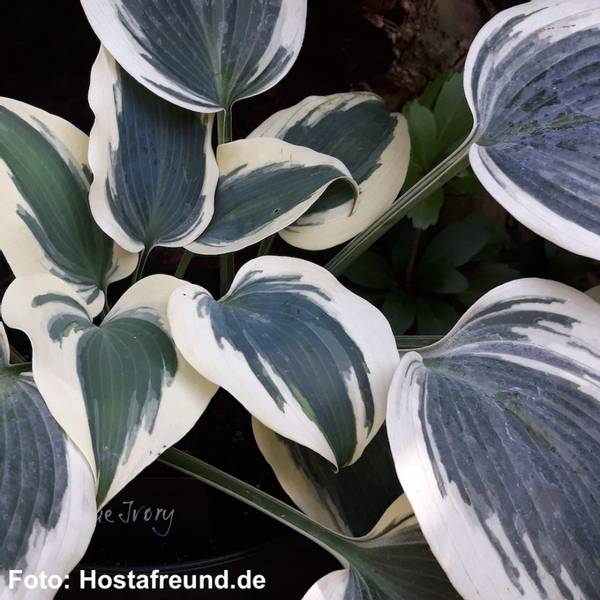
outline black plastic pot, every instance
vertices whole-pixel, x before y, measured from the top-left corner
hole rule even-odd
[[[133,482],[100,513],[98,526],[90,547],[80,566],[88,580],[84,588],[80,587],[80,571],[76,568],[68,582],[69,588],[61,590],[57,596],[58,600],[89,598],[118,599],[154,598],[159,599],[216,598],[224,600],[238,600],[250,598],[300,600],[309,587],[321,576],[337,567],[336,561],[310,541],[278,524],[267,517],[194,480],[177,477],[172,478],[140,477]],[[215,586],[224,584],[223,572],[228,571],[229,582],[237,586],[238,577],[243,574],[242,584],[258,575],[264,577],[264,589],[143,590],[89,589],[93,570],[97,586],[101,575],[125,575],[129,572],[150,574],[155,568],[164,574],[210,575]]]
[[[89,598],[120,599],[154,598],[158,599],[213,598],[224,600],[252,599],[299,600],[319,577],[339,567],[337,562],[314,543],[250,507],[194,479],[182,476],[171,468],[156,463],[133,481],[99,513],[97,528],[89,548],[79,567],[86,574],[126,575],[130,571],[149,574],[156,569],[165,574],[189,574],[218,576],[228,569],[230,583],[236,584],[238,576],[251,572],[251,576],[262,575],[265,579],[265,589],[208,589],[191,591],[151,590],[81,589],[79,585],[80,576],[77,568],[70,576],[68,589],[60,590],[57,600]],[[195,429],[177,446],[279,497],[283,495],[270,469],[256,448],[250,428],[249,416],[233,399],[220,391]]]

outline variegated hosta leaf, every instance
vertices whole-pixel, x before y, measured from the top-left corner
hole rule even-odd
[[[47,272],[51,272],[72,285],[82,295],[94,315],[101,311],[104,301],[104,291],[109,283],[129,275],[135,268],[137,257],[121,250],[101,231],[93,220],[88,201],[90,175],[87,168],[88,137],[73,126],[59,118],[21,102],[3,98],[0,101],[0,210],[2,214],[2,226],[0,230],[0,248],[16,276]]]
[[[167,448],[186,434],[201,415],[217,388],[193,371],[177,351],[171,339],[166,320],[167,300],[182,281],[166,275],[156,275],[142,280],[127,291],[99,327],[92,323],[91,316],[75,294],[59,280],[46,274],[16,279],[5,293],[2,311],[6,323],[27,332],[33,347],[33,370],[36,382],[55,418],[82,451],[97,474],[97,505],[103,505],[130,480]]]
[[[0,321],[0,368],[4,367],[8,365],[10,361],[10,348],[9,341],[3,325]]]
[[[543,280],[525,279],[498,287],[475,304],[446,338],[426,349],[404,355],[390,391],[387,425],[399,479],[413,506],[423,532],[450,579],[466,600],[585,600],[598,597],[600,586],[600,480],[600,308],[594,300],[564,285]]]
[[[344,569],[329,574],[317,582],[305,596],[305,600],[348,600],[409,600],[453,598],[458,597],[433,556],[415,521],[412,510],[406,498],[402,497],[385,429],[383,426],[355,463],[336,472],[330,463],[309,449],[285,439],[253,419],[253,428],[259,448],[273,469],[283,488],[304,513],[321,525],[348,537],[324,545],[345,565]]]
[[[359,197],[351,215],[350,208],[355,201],[348,185],[333,185],[299,220],[279,234],[289,243],[300,248],[315,250],[328,248],[347,241],[362,231],[390,207],[400,191],[405,179],[410,156],[410,140],[406,121],[402,115],[388,113],[382,99],[371,93],[344,93],[323,97],[309,97],[293,107],[276,113],[255,130],[249,137],[275,137],[334,157],[344,163],[359,186]]]
[[[600,4],[595,0],[534,0],[499,14],[483,28],[471,48],[465,69],[465,90],[476,121],[476,142],[470,150],[471,165],[489,192],[520,221],[538,234],[571,251],[598,259],[600,254],[600,88],[597,75],[600,58]]]
[[[302,600],[461,600],[432,554],[419,528],[408,500],[403,495],[391,505],[370,533],[362,538],[345,540],[336,549],[342,561],[347,564],[346,568],[328,574],[315,583],[305,595]]]
[[[218,170],[211,143],[213,115],[199,115],[174,105],[151,93],[120,68],[107,51],[102,47],[92,70],[89,100],[96,117],[90,138],[89,160],[94,176],[90,197],[92,211],[98,224],[124,248],[133,252],[148,251],[156,246],[181,247],[195,240],[208,224],[213,214],[214,193],[218,177]]]
[[[38,589],[34,594],[21,583],[11,589],[9,582],[9,571],[14,570],[22,571],[21,578],[30,575],[39,576],[42,572],[64,576],[71,571],[83,555],[92,536],[96,520],[95,488],[93,475],[85,459],[76,447],[65,435],[51,415],[32,379],[29,365],[10,366],[3,361],[0,368],[0,599],[4,600],[49,599],[56,593],[53,589]],[[0,337],[3,348],[6,344],[4,329],[0,323]]]
[[[175,104],[199,112],[215,112],[229,109],[235,101],[256,95],[269,89],[285,76],[295,61],[303,40],[306,17],[306,0],[182,0],[166,2],[162,0],[82,0],[82,4],[91,25],[103,44],[130,75],[156,94]]]
[[[223,387],[242,403],[254,417],[279,434],[308,447],[340,467],[356,461],[382,424],[385,411],[386,394],[398,357],[390,326],[380,312],[369,303],[347,290],[325,269],[303,260],[283,257],[262,257],[247,263],[238,273],[228,294],[219,301],[214,300],[205,289],[189,284],[176,291],[169,303],[169,320],[176,344],[188,361],[205,377]]]
[[[402,493],[397,477],[388,442],[386,430],[384,425],[355,463],[336,472],[330,463],[314,452],[277,434],[253,418],[253,430],[258,447],[272,468],[282,487],[300,509],[306,514],[321,524],[331,529],[350,536],[366,535],[378,521],[383,513]]]
[[[215,215],[209,226],[194,244],[189,247],[191,251],[203,254],[219,254],[238,250],[258,242],[288,226],[295,221],[332,187],[347,190],[351,199],[355,201],[358,194],[356,186],[344,164],[332,157],[273,138],[242,140],[219,146],[217,154],[220,175],[215,204]],[[353,209],[351,203],[343,207],[348,213]]]

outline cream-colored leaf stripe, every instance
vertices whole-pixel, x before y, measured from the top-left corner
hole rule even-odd
[[[92,27],[102,43],[129,74],[154,93],[173,103],[193,111],[210,113],[229,109],[235,101],[262,93],[272,87],[285,76],[297,58],[304,36],[307,9],[306,0],[182,0],[166,3],[160,0],[82,0],[82,6]]]
[[[87,167],[88,137],[64,120],[19,101],[3,98],[0,101],[0,209],[3,215],[3,225],[0,229],[0,248],[16,276],[50,272],[70,283],[85,299],[94,315],[101,311],[104,301],[104,290],[109,283],[129,275],[135,268],[137,257],[120,249],[98,228],[91,215],[88,198],[90,176]]]
[[[2,492],[0,518],[0,600],[27,600],[32,597],[32,588],[23,582],[30,576],[37,578],[43,573],[63,577],[71,571],[82,557],[90,541],[96,521],[95,483],[93,474],[86,460],[74,444],[69,440],[53,418],[35,385],[28,365],[5,365],[0,366],[0,488]],[[35,597],[44,600],[53,598],[57,590],[49,586],[35,591]],[[18,576],[11,581],[11,571]]]
[[[472,45],[465,66],[465,92],[475,118],[476,139],[470,150],[470,162],[477,176],[491,194],[519,221],[543,237],[570,251],[594,258],[600,258],[600,145],[600,89],[597,84],[597,65],[600,58],[600,5],[594,0],[533,0],[500,13],[481,30]]]
[[[515,600],[519,599],[580,600],[594,597],[600,587],[600,572],[596,565],[600,550],[600,485],[597,473],[600,437],[600,307],[594,300],[568,286],[544,280],[526,279],[505,284],[486,295],[467,312],[451,333],[432,347],[404,354],[390,390],[387,424],[399,479],[433,551],[456,588],[466,600]]]
[[[356,201],[348,189],[340,186],[331,188],[302,217],[279,234],[291,245],[310,250],[329,248],[344,242],[361,232],[389,208],[398,195],[406,177],[410,155],[410,140],[406,120],[402,115],[389,113],[380,97],[370,93],[353,92],[323,96],[311,96],[294,106],[274,114],[250,134],[249,138],[274,137],[338,158],[347,167],[359,188],[359,195]]]
[[[4,322],[26,332],[33,345],[33,372],[38,386],[55,418],[82,451],[96,475],[99,505],[104,504],[157,456],[187,433],[201,415],[217,388],[195,372],[177,351],[171,339],[166,317],[167,299],[182,282],[174,277],[158,275],[143,279],[127,291],[99,327],[95,325],[81,300],[60,280],[47,274],[16,279],[6,292],[2,307]]]
[[[105,49],[101,49],[92,69],[89,101],[96,118],[90,137],[89,161],[94,177],[90,192],[91,209],[96,220],[108,235],[131,252],[149,251],[156,246],[181,247],[195,240],[208,225],[213,215],[215,190],[218,177],[218,169],[212,147],[212,116],[196,114],[171,104],[148,91],[121,68]]]
[[[281,435],[308,447],[340,467],[358,459],[383,422],[387,389],[398,359],[394,338],[388,323],[371,304],[347,290],[323,268],[303,260],[283,257],[262,257],[246,263],[238,273],[228,293],[218,302],[203,288],[189,284],[176,291],[169,303],[169,321],[176,344],[183,355],[202,375],[226,389],[260,421]]]
[[[296,146],[275,138],[258,138],[241,140],[219,146],[217,152],[217,158],[220,174],[215,203],[215,214],[209,226],[189,249],[193,252],[203,254],[219,254],[239,250],[260,241],[292,224],[335,184],[340,185],[347,190],[352,201],[342,209],[349,214],[352,210],[352,203],[358,196],[357,186],[344,164],[337,159],[300,146]]]

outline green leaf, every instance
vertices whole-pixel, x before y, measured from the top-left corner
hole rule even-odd
[[[188,249],[198,254],[220,254],[233,252],[254,244],[293,224],[331,189],[337,184],[355,200],[358,196],[358,188],[344,164],[334,157],[316,152],[305,147],[296,146],[275,138],[251,138],[218,146],[217,157],[220,174],[217,190],[214,216],[209,226]],[[348,216],[352,210],[350,204],[339,207],[339,214]]]
[[[600,156],[600,88],[597,84],[596,68],[600,57],[600,5],[589,0],[536,0],[499,13],[478,35],[471,47],[465,69],[465,90],[476,121],[477,136],[470,152],[471,166],[488,192],[521,223],[546,239],[574,253],[600,259]]]
[[[280,236],[293,246],[310,250],[329,248],[346,241],[361,232],[380,216],[394,202],[404,183],[410,156],[410,140],[406,120],[402,115],[389,113],[382,99],[374,94],[362,92],[349,92],[322,97],[311,96],[294,106],[273,115],[251,133],[250,137],[275,137],[292,144],[309,148],[317,152],[335,157],[346,166],[359,187],[358,201],[353,196],[352,189],[342,185],[333,186],[291,226],[281,232]]]
[[[156,246],[181,247],[191,243],[207,226],[213,215],[215,190],[218,177],[218,171],[212,147],[212,116],[197,115],[172,104],[154,95],[119,67],[107,51],[102,47],[92,69],[89,99],[96,118],[90,137],[90,163],[94,176],[90,194],[90,203],[95,219],[108,235],[131,252],[149,251]]]
[[[403,113],[407,120],[410,134],[411,144],[411,159],[422,171],[427,171],[433,166],[433,162],[437,153],[437,128],[435,116],[432,111],[422,105],[417,101],[413,101],[405,106]]]
[[[345,289],[331,274],[313,263],[293,258],[264,256],[246,263],[239,271],[228,293],[218,302],[203,288],[189,284],[176,291],[169,302],[169,320],[177,346],[189,363],[205,377],[226,389],[258,420],[281,435],[308,447],[339,467],[350,464],[357,460],[382,423],[387,387],[397,360],[394,336],[384,316],[368,302]]]
[[[458,300],[466,306],[470,306],[485,294],[495,287],[521,277],[519,271],[505,264],[483,264],[475,270],[470,272],[468,277],[469,283],[469,288],[458,296]]]
[[[448,295],[459,294],[467,289],[469,284],[467,279],[460,271],[450,266],[439,265],[434,267],[428,265],[428,268],[419,270],[416,279],[417,285],[420,290],[432,292],[439,294],[450,294]]]
[[[171,339],[166,320],[167,301],[174,289],[181,285],[181,280],[165,275],[157,275],[141,280],[126,292],[99,327],[95,325],[88,310],[66,284],[49,274],[17,278],[6,291],[2,305],[2,313],[6,323],[27,333],[33,346],[33,369],[36,382],[53,416],[85,456],[96,477],[98,506],[103,505],[164,450],[186,434],[203,412],[217,388],[194,372],[177,351]]]
[[[445,196],[443,188],[440,188],[430,196],[420,203],[408,213],[408,217],[412,220],[413,226],[417,229],[424,230],[434,225],[438,222],[439,216],[444,203]]]
[[[382,306],[382,312],[389,321],[395,335],[399,335],[403,334],[413,325],[416,315],[417,309],[416,305],[417,303],[414,297],[402,291],[395,291],[390,293],[386,296]]]
[[[421,289],[442,294],[457,294],[465,291],[468,287],[468,279],[456,268],[462,266],[481,252],[490,238],[490,229],[482,224],[479,219],[472,219],[468,218],[463,221],[452,223],[434,237],[427,247],[417,267],[416,276],[417,286]]]
[[[422,335],[441,335],[449,331],[455,324],[458,320],[459,316],[454,307],[445,301],[437,298],[425,296],[420,296],[417,300],[417,325],[418,333]]]
[[[471,195],[485,190],[471,169],[467,168],[461,173],[460,173],[446,184],[445,189],[450,193],[460,195]]]
[[[184,0],[166,3],[160,0],[129,0],[122,2],[107,0],[82,0],[82,5],[92,28],[102,43],[129,74],[154,93],[173,103],[193,111],[210,113],[229,109],[238,100],[257,95],[271,88],[284,77],[295,62],[303,41],[306,18],[306,0],[254,0],[250,2],[235,0]]]
[[[386,245],[389,249],[391,256],[392,265],[393,269],[396,274],[404,274],[408,265],[412,248],[415,242],[417,232],[408,220],[403,220],[385,239]]]
[[[498,287],[477,302],[447,337],[427,348],[404,354],[390,390],[387,425],[398,476],[426,537],[453,584],[465,600],[489,600],[491,588],[495,596],[504,600],[529,598],[566,599],[593,598],[600,587],[600,571],[597,564],[600,548],[598,457],[600,453],[600,324],[598,303],[583,294],[562,284],[536,279],[524,279]]]
[[[6,600],[31,597],[31,593],[22,581],[9,589],[8,578],[10,570],[19,570],[23,579],[30,575],[37,577],[43,572],[64,577],[72,570],[82,557],[94,531],[96,519],[95,486],[93,475],[85,459],[66,436],[52,417],[33,380],[29,365],[10,365],[4,360],[0,366],[0,484],[0,596]],[[44,600],[52,598],[56,592],[52,588],[35,592],[35,597]],[[0,345],[4,348],[8,344],[3,326],[0,322]]]
[[[358,258],[345,272],[345,276],[350,282],[367,288],[379,290],[387,290],[393,288],[395,284],[395,277],[390,265],[381,255],[373,251],[368,251]]]
[[[436,142],[438,150],[438,160],[442,159],[467,137],[473,126],[473,119],[466,100],[463,85],[463,75],[458,73],[452,73],[442,87],[437,98],[433,112],[436,120],[437,130]]]
[[[421,95],[418,99],[419,104],[433,111],[441,90],[448,81],[455,74],[448,72],[442,73],[436,77],[433,81],[429,82]]]
[[[116,247],[94,222],[88,200],[90,175],[87,166],[88,137],[64,120],[26,104],[11,99],[0,99],[0,207],[3,225],[0,229],[0,249],[16,276],[50,272],[67,282],[84,297],[94,315],[101,311],[104,303],[104,291],[109,283],[129,275],[135,268],[137,257]]]
[[[484,248],[490,237],[489,231],[476,220],[465,219],[461,221],[450,224],[434,237],[425,250],[420,265],[429,268],[440,265],[446,265],[456,267],[462,266],[478,254]]]

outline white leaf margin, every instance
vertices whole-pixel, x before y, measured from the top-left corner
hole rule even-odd
[[[30,338],[33,350],[32,360],[34,379],[54,418],[85,456],[93,473],[98,473],[83,393],[77,370],[77,348],[82,332],[73,331],[59,344],[49,338],[47,324],[57,312],[51,303],[32,309],[30,303],[35,296],[51,293],[62,294],[85,306],[68,285],[54,276],[45,274],[18,278],[7,289],[2,304],[2,317],[7,325],[25,331]],[[163,385],[162,395],[152,434],[139,430],[128,460],[120,463],[108,493],[104,501],[103,506],[143,469],[190,430],[201,416],[218,387],[201,376],[187,363],[174,344],[178,360],[178,370],[170,385]],[[166,310],[167,302],[173,291],[182,285],[180,280],[168,275],[153,275],[139,281],[127,291],[109,313],[108,318],[134,308],[151,308],[159,314],[165,331],[169,332]],[[92,314],[86,315],[92,322]]]

